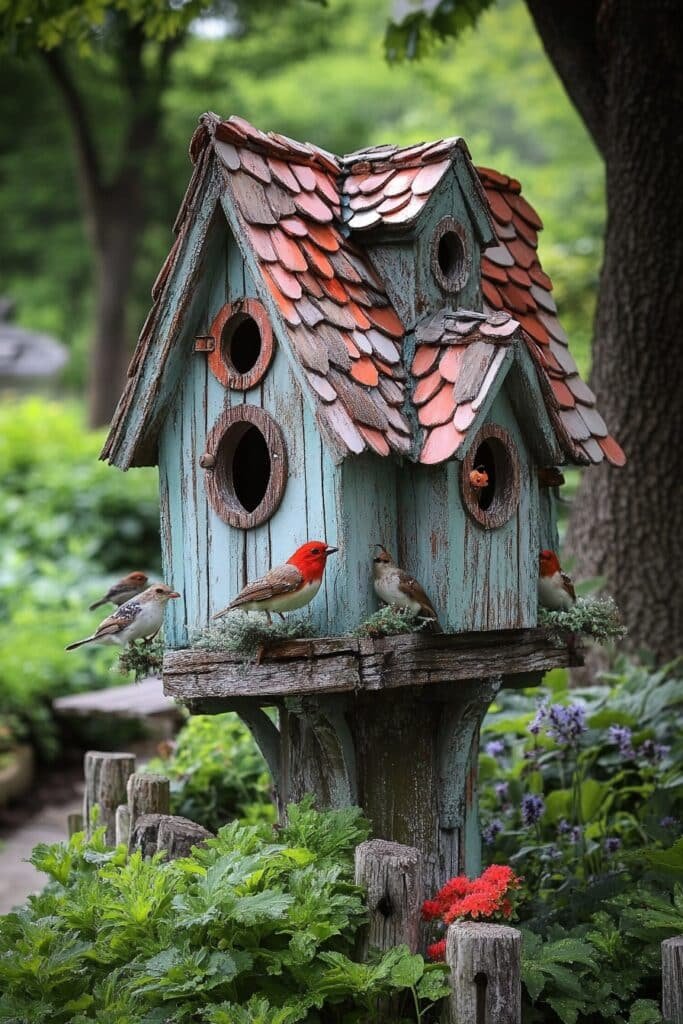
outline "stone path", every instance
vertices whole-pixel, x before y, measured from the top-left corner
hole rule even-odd
[[[56,806],[46,807],[5,839],[0,839],[0,915],[9,912],[14,906],[23,902],[29,894],[39,891],[47,881],[46,876],[40,873],[27,861],[34,846],[40,843],[52,843],[65,840],[67,815],[82,810],[81,800],[75,800],[69,803]]]

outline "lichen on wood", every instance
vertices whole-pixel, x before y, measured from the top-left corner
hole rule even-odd
[[[163,639],[158,635],[151,639],[130,642],[120,653],[118,661],[118,668],[120,672],[126,674],[130,672],[134,673],[135,681],[152,676],[157,676],[161,674],[164,650]]]
[[[422,617],[408,609],[403,609],[388,605],[371,615],[354,629],[353,636],[362,637],[378,638],[409,633],[419,632],[429,625],[430,620]]]
[[[212,651],[225,651],[242,655],[245,661],[256,661],[268,646],[278,642],[315,637],[317,633],[309,621],[299,618],[290,618],[269,624],[262,616],[254,617],[239,612],[230,615],[206,628],[195,630],[191,637],[191,647]]]
[[[560,640],[564,632],[576,633],[589,637],[600,644],[625,638],[627,631],[621,620],[619,609],[612,597],[594,598],[585,598],[579,597],[573,607],[567,611],[553,611],[539,607],[539,625],[551,629]]]

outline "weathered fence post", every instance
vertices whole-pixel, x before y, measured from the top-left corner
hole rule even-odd
[[[355,882],[367,888],[367,903],[370,915],[368,924],[359,932],[358,953],[363,960],[371,948],[387,949],[406,943],[414,954],[420,945],[420,912],[423,901],[422,856],[416,848],[384,840],[378,839],[361,843],[355,850]]]
[[[67,816],[67,834],[69,838],[78,832],[84,831],[83,813],[72,813]]]
[[[128,845],[130,836],[131,819],[130,810],[127,804],[122,804],[117,807],[115,817],[116,845],[123,844]]]
[[[92,835],[91,814],[95,804],[99,806],[99,824],[106,827],[106,844],[112,846],[115,842],[115,825],[116,807],[126,800],[126,787],[129,777],[135,770],[135,756],[130,753],[122,753],[89,751],[85,754],[84,763],[85,785],[83,807],[83,823],[88,837]]]
[[[661,952],[662,956],[662,1013],[666,1024],[683,1024],[683,936],[676,936],[662,942]]]
[[[153,814],[170,814],[170,784],[169,779],[162,775],[140,772],[136,772],[128,779],[127,794],[127,802],[130,814],[130,831],[132,832],[139,816]]]
[[[188,856],[193,846],[200,844],[214,835],[210,831],[184,817],[150,813],[139,815],[130,831],[130,852],[139,850],[144,857],[152,857],[156,852],[165,851],[169,860]]]
[[[521,1024],[521,934],[517,929],[489,923],[459,922],[449,926],[447,933],[446,960],[451,970],[451,991],[444,1017],[444,1024]]]

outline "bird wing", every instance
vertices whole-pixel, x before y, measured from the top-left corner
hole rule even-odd
[[[398,577],[398,589],[407,596],[420,604],[420,612],[427,617],[432,618],[438,622],[437,614],[430,600],[421,584],[413,577],[402,570],[399,570]]]
[[[214,618],[220,616],[226,611],[236,608],[253,601],[267,601],[273,598],[296,591],[304,581],[300,570],[290,563],[286,563],[271,570],[262,577],[246,585],[233,601],[222,611],[216,614]]]
[[[561,572],[560,575],[563,587],[568,594],[569,594],[573,601],[577,600],[576,599],[576,594],[572,579],[569,575],[564,572]]]
[[[133,623],[141,611],[141,605],[137,601],[130,600],[120,606],[117,610],[102,621],[93,635],[93,639],[108,635],[115,635],[121,632]]]

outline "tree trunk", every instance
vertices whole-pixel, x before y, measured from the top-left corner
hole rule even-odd
[[[606,165],[607,225],[594,337],[592,384],[608,426],[627,453],[628,463],[621,470],[604,465],[585,472],[572,517],[569,539],[578,577],[601,575],[620,606],[634,647],[647,648],[666,661],[681,651],[683,632],[683,503],[681,499],[681,446],[683,442],[683,346],[679,340],[683,323],[683,248],[680,231],[683,215],[681,141],[683,20],[676,0],[650,4],[640,0],[625,0],[618,4],[608,1],[600,5],[591,28],[598,43],[588,47],[598,53],[592,96],[601,98],[603,113],[601,129],[595,133]],[[586,117],[581,89],[574,90],[560,36],[551,37],[539,0],[528,1],[549,55],[580,112]]]
[[[104,189],[98,198],[94,219],[93,241],[96,258],[96,301],[95,328],[90,357],[88,392],[89,423],[93,428],[109,423],[125,383],[129,352],[126,312],[132,284],[132,275],[138,242],[144,228],[143,204],[138,189],[118,186],[111,189]]]

